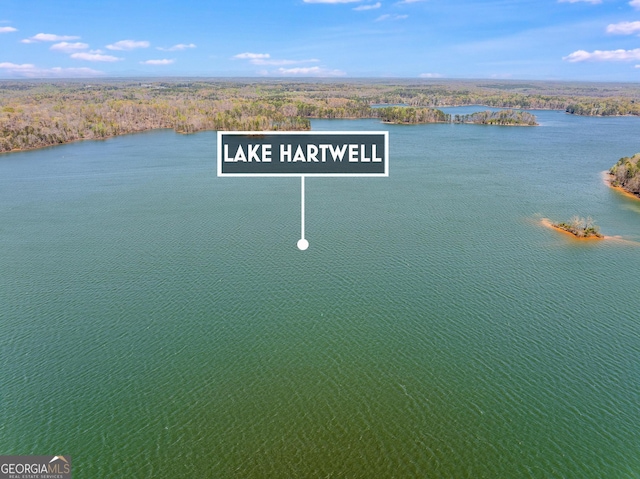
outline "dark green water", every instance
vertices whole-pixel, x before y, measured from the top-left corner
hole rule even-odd
[[[640,204],[605,187],[599,174],[622,157],[639,151],[640,118],[574,118],[558,112],[538,112],[540,128],[515,128],[456,125],[392,126],[370,121],[315,121],[314,130],[389,129],[391,152],[390,178],[308,178],[306,184],[308,251],[298,251],[301,182],[294,178],[215,178],[215,132],[186,136],[160,131],[0,156],[0,454],[70,454],[76,478],[408,478],[640,478],[640,244]],[[630,241],[580,242],[540,226],[542,217],[563,221],[575,215],[592,216],[604,233]]]

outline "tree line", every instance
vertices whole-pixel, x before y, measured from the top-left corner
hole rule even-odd
[[[479,105],[517,109],[562,109],[569,113],[591,115],[640,114],[635,102],[640,96],[640,87],[633,85],[600,85],[532,82],[481,83],[470,81],[417,81],[413,80],[381,81],[329,81],[221,80],[182,79],[146,81],[126,80],[0,81],[0,152],[52,145],[82,139],[94,139],[157,128],[171,128],[178,132],[189,133],[204,130],[305,130],[310,128],[310,118],[377,118],[396,123],[451,122],[494,124],[531,124],[536,118],[525,112],[483,112],[451,118],[439,109],[444,106]],[[381,108],[375,106],[400,104],[405,107]]]

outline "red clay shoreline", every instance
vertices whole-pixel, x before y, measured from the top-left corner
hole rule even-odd
[[[610,188],[619,192],[625,196],[636,200],[640,200],[640,195],[637,195],[619,186],[614,186],[611,182],[612,175],[608,171],[604,171],[602,177],[606,185],[610,187]]]

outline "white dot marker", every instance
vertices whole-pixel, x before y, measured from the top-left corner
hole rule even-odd
[[[297,246],[299,250],[303,251],[307,250],[309,246],[309,243],[306,239],[302,238],[297,242]]]

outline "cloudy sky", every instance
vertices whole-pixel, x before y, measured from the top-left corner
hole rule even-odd
[[[353,77],[552,79],[607,81],[638,81],[640,77],[640,0],[327,0],[209,0],[205,1],[135,0],[54,1],[4,0],[0,3],[0,78],[159,76]]]

